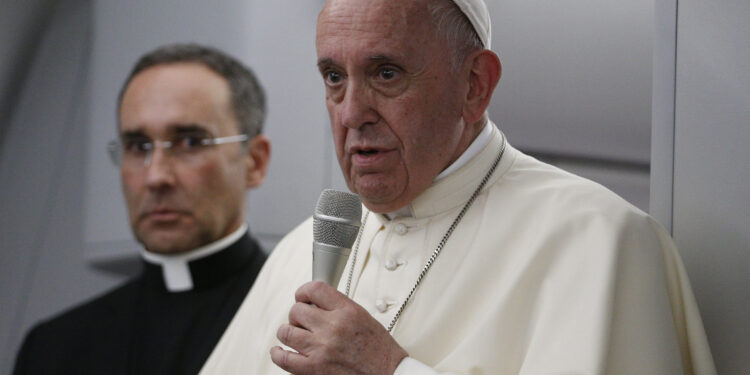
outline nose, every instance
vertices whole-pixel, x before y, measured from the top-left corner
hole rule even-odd
[[[351,79],[343,97],[337,107],[340,123],[347,128],[357,129],[365,125],[377,123],[379,115],[375,107],[375,100],[372,90],[367,88],[365,84],[363,84]]]
[[[166,150],[161,147],[155,147],[145,161],[146,177],[146,184],[148,188],[156,190],[162,190],[174,186],[175,180],[174,172]]]

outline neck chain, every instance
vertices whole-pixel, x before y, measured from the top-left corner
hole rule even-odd
[[[495,170],[503,156],[506,146],[504,135],[500,151],[486,174],[478,186],[450,226],[433,252],[423,267],[416,281],[387,328],[387,331],[390,333],[413,295],[425,276],[440,253],[453,232],[460,222],[465,214],[478,196]],[[345,293],[349,298],[350,289],[353,276],[354,267],[356,263],[358,251],[362,235],[370,212],[368,211],[365,215],[359,232],[356,241],[355,247],[353,252],[351,265],[349,270]]]

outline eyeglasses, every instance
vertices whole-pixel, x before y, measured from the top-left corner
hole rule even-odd
[[[113,140],[108,143],[107,148],[112,161],[116,166],[143,167],[149,166],[153,152],[156,148],[160,148],[176,160],[187,163],[199,160],[206,149],[213,146],[230,143],[245,142],[249,139],[248,135],[241,134],[223,137],[208,137],[204,135],[186,134],[178,134],[168,141],[152,140],[146,137],[126,137],[122,140]]]

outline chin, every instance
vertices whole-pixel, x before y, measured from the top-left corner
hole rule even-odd
[[[198,247],[197,245],[193,245],[191,240],[186,241],[187,237],[183,234],[179,233],[170,233],[168,234],[161,233],[157,234],[151,234],[137,239],[147,251],[160,254],[176,254],[188,251]]]
[[[192,247],[181,246],[173,244],[153,243],[142,243],[145,249],[150,252],[160,254],[168,255],[173,254],[177,254],[185,252],[192,249]]]
[[[408,203],[402,203],[398,198],[400,197],[393,197],[388,195],[368,194],[360,194],[363,204],[371,211],[377,213],[386,213],[395,211],[404,206]]]

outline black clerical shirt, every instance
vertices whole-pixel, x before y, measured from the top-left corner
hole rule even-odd
[[[17,358],[14,374],[197,374],[219,340],[253,283],[266,257],[255,240],[247,234],[222,251],[188,262],[194,288],[180,292],[169,292],[165,286],[161,266],[144,262],[144,268],[141,275],[108,293],[36,326],[27,336]]]

